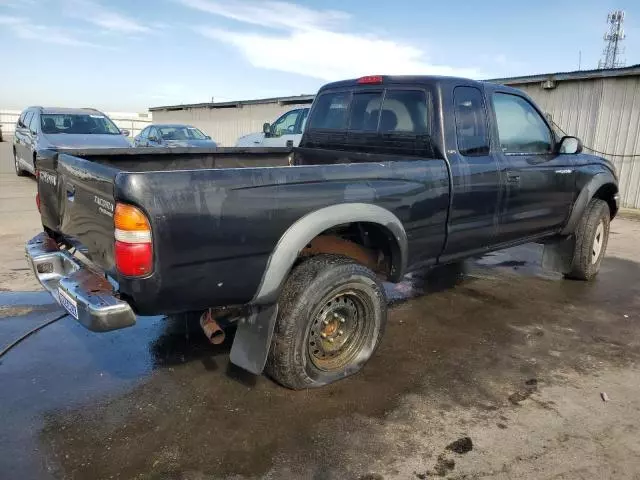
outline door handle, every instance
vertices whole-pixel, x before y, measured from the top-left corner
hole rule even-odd
[[[519,184],[520,182],[520,175],[511,173],[507,173],[507,182],[511,184]]]
[[[75,187],[72,185],[67,185],[66,188],[66,192],[68,201],[73,202],[75,199]]]

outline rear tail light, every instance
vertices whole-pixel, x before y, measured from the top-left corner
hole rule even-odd
[[[38,211],[41,212],[41,202],[39,193],[37,193],[35,199]]]
[[[117,203],[114,214],[115,234],[115,245],[114,252],[116,267],[121,274],[128,276],[143,276],[152,272],[153,266],[153,251],[150,225],[147,218],[141,210],[130,205]]]

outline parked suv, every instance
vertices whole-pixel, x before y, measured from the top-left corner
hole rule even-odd
[[[36,153],[44,149],[50,149],[54,150],[63,149],[130,147],[130,143],[125,137],[129,135],[128,130],[120,130],[107,115],[95,109],[85,108],[80,109],[29,107],[22,112],[16,125],[13,143],[14,162],[16,174],[21,177],[26,171],[35,174]]]

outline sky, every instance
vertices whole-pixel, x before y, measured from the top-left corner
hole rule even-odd
[[[595,68],[603,50],[607,12],[618,8],[626,11],[626,65],[640,64],[640,3],[635,0],[538,0],[534,2],[460,0],[456,1],[408,0],[308,0],[292,1],[248,0],[9,0],[0,0],[0,43],[3,53],[0,66],[0,109],[21,109],[29,105],[93,107],[108,111],[146,111],[149,107],[190,103],[250,99],[315,93],[325,82],[371,74],[425,74],[454,75],[482,79],[577,70],[581,51],[581,69]]]

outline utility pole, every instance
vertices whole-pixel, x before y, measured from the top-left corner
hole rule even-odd
[[[622,67],[625,63],[621,56],[624,52],[624,47],[620,46],[626,36],[623,29],[623,25],[625,14],[623,10],[616,10],[609,13],[607,17],[608,30],[603,37],[606,43],[601,59],[598,64],[598,69],[609,69]]]
[[[579,53],[578,64],[578,71],[582,70],[581,69],[581,61],[582,53],[580,49]]]

